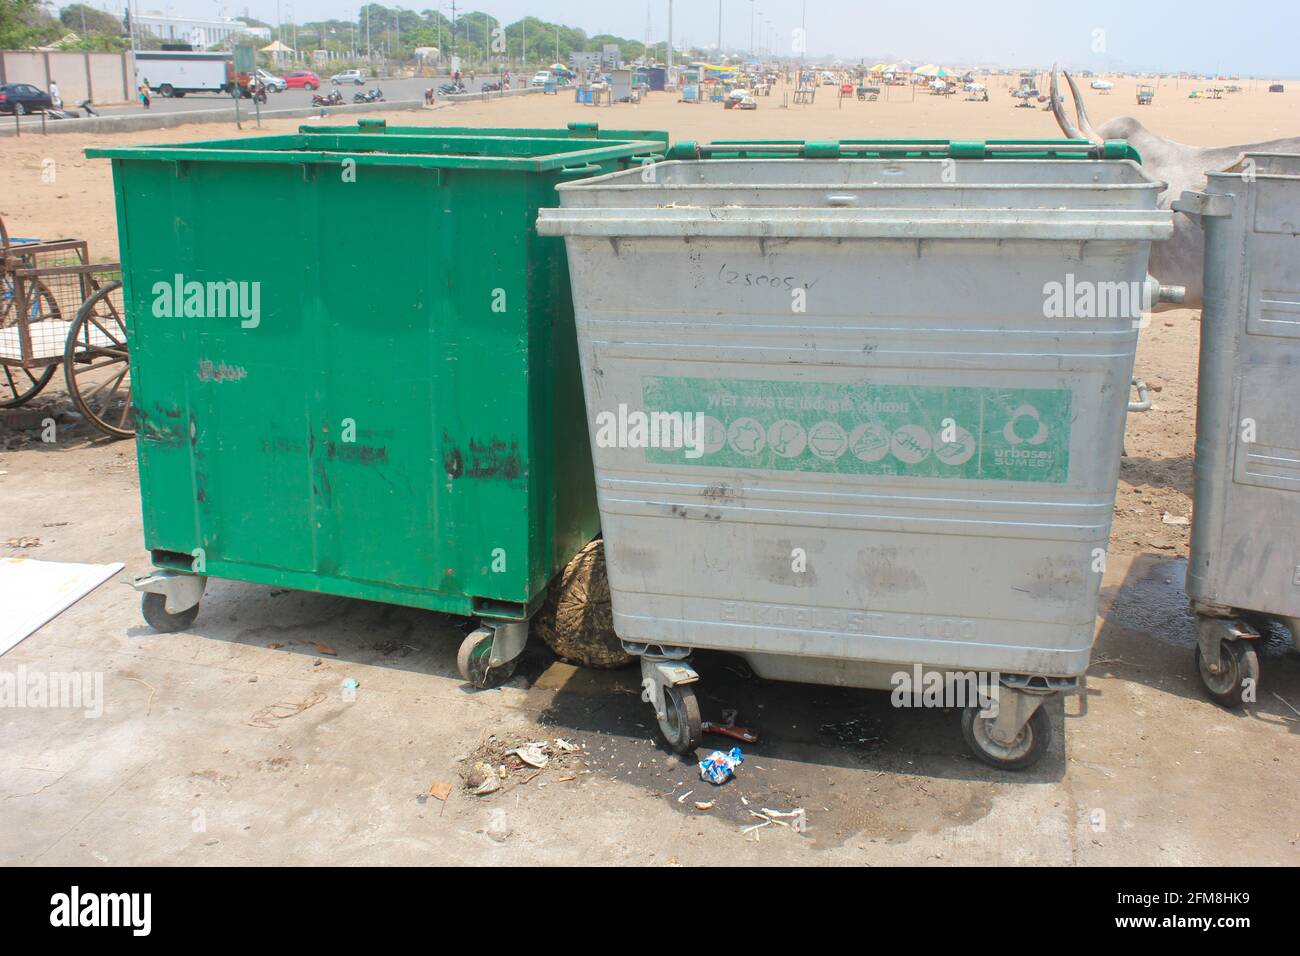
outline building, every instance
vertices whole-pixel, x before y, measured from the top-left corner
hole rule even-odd
[[[171,17],[156,13],[142,13],[135,17],[137,30],[150,32],[164,42],[188,43],[200,48],[213,47],[223,43],[233,36],[242,33],[252,35],[266,41],[271,40],[271,29],[264,27],[254,27],[237,20],[226,18],[221,19],[194,17]]]

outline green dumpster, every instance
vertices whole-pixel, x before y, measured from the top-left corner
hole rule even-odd
[[[665,152],[668,145],[668,132],[652,130],[620,130],[602,129],[597,122],[569,122],[565,128],[480,128],[424,126],[389,126],[384,118],[359,118],[354,126],[326,125],[303,125],[299,127],[299,133],[370,133],[394,135],[430,135],[521,136],[547,138],[656,141],[662,146],[661,152]]]
[[[507,678],[552,580],[599,532],[564,243],[535,233],[538,208],[557,205],[556,184],[624,168],[663,151],[662,141],[517,135],[451,135],[431,129],[422,135],[304,133],[167,146],[90,149],[86,155],[112,159],[130,353],[145,542],[158,571],[139,580],[146,620],[160,630],[179,630],[194,621],[207,576],[307,590],[479,617],[483,624],[461,650],[461,672],[481,687]]]

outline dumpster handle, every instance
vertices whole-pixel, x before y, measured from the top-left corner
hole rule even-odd
[[[1130,401],[1128,405],[1128,411],[1133,412],[1145,412],[1150,410],[1152,406],[1152,401],[1149,394],[1147,385],[1143,379],[1134,376],[1131,381],[1132,386],[1136,387],[1138,391],[1138,401],[1134,402]]]
[[[597,164],[588,163],[578,166],[561,168],[557,173],[562,176],[581,176],[592,175],[601,172],[601,168]]]

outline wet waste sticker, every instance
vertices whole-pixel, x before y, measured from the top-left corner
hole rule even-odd
[[[684,455],[679,448],[646,448],[646,460],[655,463],[861,474],[1063,483],[1068,480],[1073,395],[1069,389],[1013,389],[990,387],[851,384],[650,376],[642,379],[643,401],[650,414],[694,414],[699,432],[698,455]]]

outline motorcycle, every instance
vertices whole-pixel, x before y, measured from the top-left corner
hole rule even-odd
[[[481,86],[481,92],[498,92],[503,90],[503,86],[501,82],[496,82],[490,81],[488,82],[484,82]]]
[[[328,94],[313,93],[312,98],[312,106],[317,107],[343,105],[345,101],[343,95],[339,90],[335,89]]]
[[[442,85],[438,88],[438,93],[443,96],[468,93],[468,90],[462,82],[450,82]]]
[[[353,103],[363,103],[384,102],[384,97],[381,89],[376,88],[363,92],[358,91],[353,97]]]

